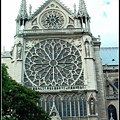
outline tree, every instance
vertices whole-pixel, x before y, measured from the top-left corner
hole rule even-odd
[[[50,120],[50,118],[48,114],[39,106],[37,106],[37,103],[40,98],[40,94],[38,92],[34,91],[29,88],[27,88],[18,83],[10,77],[7,71],[7,67],[8,68],[5,64],[2,64],[2,120]]]

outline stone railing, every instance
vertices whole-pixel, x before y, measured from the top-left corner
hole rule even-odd
[[[50,34],[55,33],[70,33],[74,32],[72,33],[79,32],[88,32],[88,30],[87,29],[77,28],[69,28],[67,29],[43,29],[29,30],[21,30],[20,29],[19,34],[34,34],[47,33],[52,33]]]
[[[32,87],[32,90],[41,91],[54,91],[65,90],[69,90],[67,91],[72,90],[85,90],[87,88],[84,86],[75,85],[73,86],[51,86],[37,87]]]

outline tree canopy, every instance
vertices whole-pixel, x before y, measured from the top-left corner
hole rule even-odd
[[[41,108],[43,107],[37,106],[37,102],[38,102],[40,98],[40,94],[38,92],[34,91],[29,88],[27,88],[18,83],[10,77],[7,71],[7,67],[8,68],[5,64],[2,64],[2,120],[50,120],[50,118],[48,114]]]

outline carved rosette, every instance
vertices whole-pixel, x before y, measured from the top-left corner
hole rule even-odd
[[[31,39],[27,40],[26,38],[26,41],[25,52],[28,52],[35,44],[39,43],[39,40],[33,39],[29,40]]]
[[[63,27],[65,22],[64,18],[64,14],[61,12],[57,10],[51,10],[44,12],[40,17],[40,24],[44,27],[42,28],[55,29],[62,28]]]

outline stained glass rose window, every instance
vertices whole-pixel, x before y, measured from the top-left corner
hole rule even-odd
[[[81,56],[77,48],[68,42],[63,40],[45,40],[36,44],[35,46],[30,49],[26,56],[25,61],[25,72],[27,79],[33,83],[38,86],[57,86],[66,85],[70,85],[79,79],[82,71],[82,65]]]
[[[40,18],[40,21],[43,27],[46,28],[53,29],[62,28],[64,24],[64,19],[63,15],[60,11],[52,10],[48,10],[50,11],[46,11],[45,14],[44,12]]]

